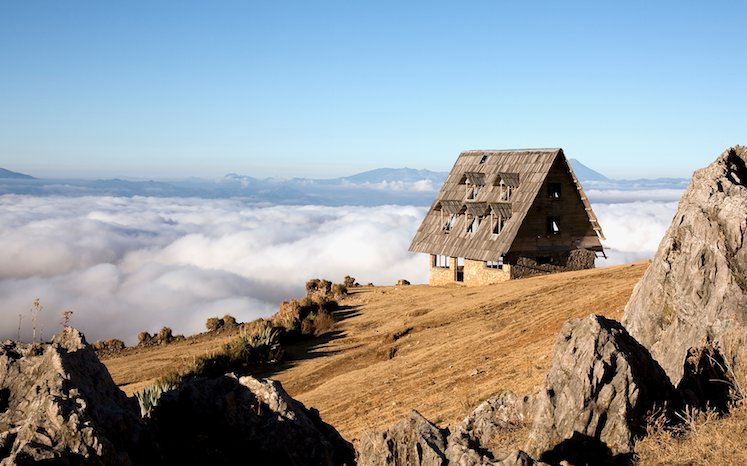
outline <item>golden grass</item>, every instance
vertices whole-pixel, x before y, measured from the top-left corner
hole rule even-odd
[[[355,440],[365,431],[384,429],[415,409],[439,425],[453,425],[471,412],[479,402],[507,388],[521,394],[533,392],[542,381],[549,364],[556,333],[567,319],[595,313],[619,319],[635,283],[640,279],[648,264],[643,263],[543,276],[475,288],[414,286],[352,288],[350,296],[342,300],[335,331],[312,344],[302,343],[285,350],[291,361],[262,375],[279,380],[290,394],[307,405],[319,409],[323,419],[334,426],[348,439]],[[165,374],[179,368],[200,355],[218,349],[232,337],[221,335],[212,340],[208,337],[149,349],[104,360],[115,380],[129,395]]]
[[[714,412],[690,413],[684,416],[687,422],[681,427],[673,431],[664,428],[663,423],[654,423],[649,429],[648,435],[637,442],[635,449],[639,464],[656,466],[715,465],[747,465],[747,449],[745,449],[745,440],[747,436],[747,405],[743,403],[734,408],[728,416],[721,418]]]

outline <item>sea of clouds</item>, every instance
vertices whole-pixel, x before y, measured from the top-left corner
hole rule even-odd
[[[133,345],[140,330],[154,332],[167,325],[176,333],[192,334],[203,330],[206,318],[230,313],[242,322],[273,314],[282,300],[304,295],[304,281],[315,276],[340,282],[345,275],[353,275],[359,282],[389,285],[404,277],[414,283],[427,283],[427,257],[407,252],[410,241],[428,208],[424,206],[381,205],[375,206],[266,205],[239,199],[221,199],[91,196],[73,197],[7,194],[0,196],[0,245],[4,255],[0,265],[0,338],[31,339],[31,303],[38,297],[44,307],[36,327],[47,338],[61,329],[62,310],[73,309],[72,324],[85,332],[89,340],[117,337]],[[651,258],[676,209],[675,193],[645,195],[639,192],[599,193],[590,193],[593,206],[606,235],[607,259],[597,259],[598,267]]]

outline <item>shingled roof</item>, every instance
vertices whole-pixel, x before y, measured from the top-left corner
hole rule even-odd
[[[571,176],[588,216],[593,229],[601,239],[605,238],[585,194],[563,153],[562,149],[491,150],[467,151],[461,153],[409,247],[409,251],[468,258],[475,260],[496,260],[509,251],[523,221],[539,192],[554,162],[559,156]],[[479,228],[476,233],[466,233],[467,222],[472,220],[468,216],[492,215],[510,216],[499,235],[494,235],[491,228]],[[480,194],[475,201],[465,200],[465,193],[469,186],[476,184],[480,186]],[[500,202],[501,183],[514,189],[509,202]],[[451,214],[462,213],[449,233],[444,232],[444,223]]]

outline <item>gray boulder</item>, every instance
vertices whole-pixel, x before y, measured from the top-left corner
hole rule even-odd
[[[685,360],[691,348],[714,347],[722,354],[727,365],[736,372],[744,374],[747,368],[747,248],[743,248],[747,225],[747,147],[735,146],[722,154],[708,167],[695,172],[689,186],[683,195],[672,223],[665,235],[650,266],[634,290],[625,310],[623,323],[632,335],[648,348],[675,385],[683,378]]]
[[[162,456],[173,464],[238,464],[291,466],[314,465],[354,465],[354,452],[351,445],[341,437],[336,430],[322,421],[316,410],[306,408],[287,394],[279,382],[247,376],[239,378],[228,375],[215,378],[194,378],[184,381],[179,389],[164,394],[152,414],[152,425],[160,444]]]
[[[599,464],[623,459],[632,453],[634,440],[645,433],[647,415],[656,408],[664,406],[674,391],[666,375],[647,350],[631,337],[619,322],[593,315],[586,318],[570,320],[563,327],[557,337],[553,359],[543,387],[536,396],[536,403],[529,444],[529,453],[542,460],[554,463],[564,460]]]
[[[476,409],[457,426],[455,430],[448,438],[446,455],[451,464],[463,466],[505,464],[536,464],[525,452],[515,451],[500,451],[494,447],[495,440],[511,431],[526,427],[532,416],[533,398],[528,396],[520,397],[509,391],[505,391],[488,399],[480,404]]]
[[[67,326],[62,333],[54,337],[53,342],[48,344],[24,344],[7,341],[0,346],[0,456],[2,465],[47,463],[54,464],[98,465],[128,465],[139,462],[138,455],[147,453],[147,446],[139,441],[143,430],[136,402],[128,398],[114,383],[105,366],[100,362],[82,334]]]
[[[361,438],[358,450],[358,466],[393,466],[397,465],[420,466],[447,466],[445,433],[413,409],[408,418],[393,425],[384,432],[368,432]]]

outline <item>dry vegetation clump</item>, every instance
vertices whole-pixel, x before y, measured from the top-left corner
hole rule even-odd
[[[728,415],[722,415],[714,410],[700,410],[690,409],[680,413],[681,423],[671,427],[663,415],[655,416],[647,429],[647,435],[638,441],[635,448],[637,464],[646,465],[682,465],[747,464],[747,451],[744,447],[747,434],[747,403],[737,403]]]
[[[166,345],[177,341],[181,341],[186,338],[182,335],[173,335],[172,328],[164,326],[159,331],[159,332],[153,335],[146,331],[142,331],[138,333],[138,347],[143,347],[159,345]]]
[[[92,346],[98,357],[101,358],[112,355],[117,354],[125,349],[126,347],[125,343],[121,340],[117,339],[108,339],[106,340],[100,340],[93,343]]]
[[[360,286],[360,284],[356,282],[355,278],[348,275],[346,275],[343,280],[343,284],[346,288],[350,288]]]
[[[222,318],[216,317],[211,317],[207,319],[206,323],[206,327],[209,332],[213,332],[232,331],[237,329],[241,324],[238,323],[234,317],[229,314],[225,314]]]
[[[272,325],[284,329],[283,339],[287,342],[297,340],[299,336],[320,335],[330,330],[334,324],[334,319],[331,314],[337,307],[337,302],[322,295],[314,295],[313,298],[294,299],[281,303],[279,310],[271,319]]]

